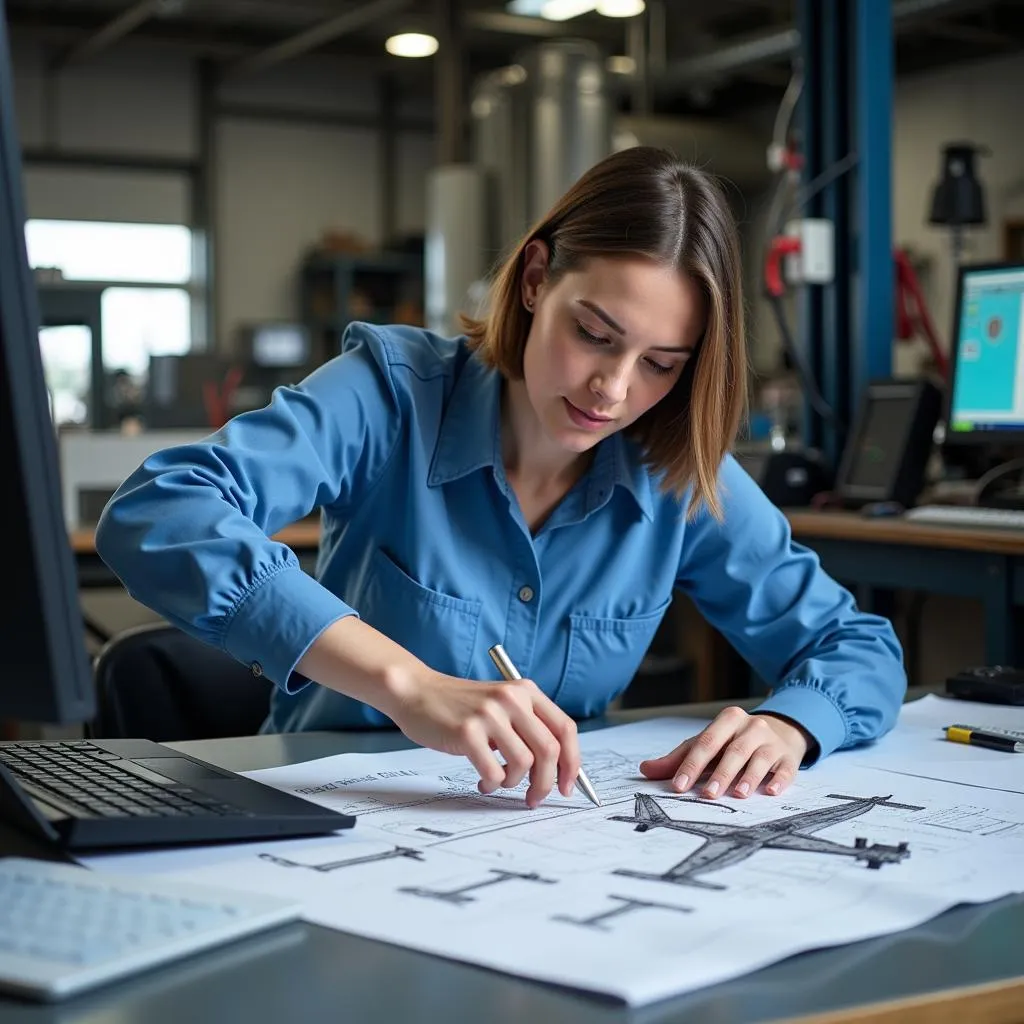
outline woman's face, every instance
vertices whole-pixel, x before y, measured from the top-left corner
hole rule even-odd
[[[577,271],[565,274],[552,285],[545,280],[547,249],[543,242],[533,242],[526,250],[523,277],[523,300],[534,314],[524,353],[524,383],[532,406],[544,432],[561,447],[581,454],[606,437],[630,425],[663,398],[675,385],[704,330],[705,305],[697,286],[684,274],[643,259],[593,258]]]

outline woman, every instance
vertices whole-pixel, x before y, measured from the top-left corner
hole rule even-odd
[[[527,803],[536,807],[556,784],[568,796],[580,763],[574,718],[596,715],[629,683],[677,587],[733,642],[775,690],[752,715],[731,707],[669,754],[641,764],[644,774],[686,792],[701,779],[704,795],[782,793],[800,765],[887,731],[895,720],[906,685],[898,643],[885,620],[858,612],[849,594],[822,572],[814,555],[792,543],[786,520],[728,454],[744,407],[746,363],[738,241],[726,202],[711,178],[661,150],[639,147],[610,156],[585,174],[512,253],[496,278],[487,316],[467,323],[468,337],[449,340],[412,327],[350,326],[340,355],[296,387],[277,390],[269,407],[239,416],[206,442],[158,452],[119,488],[98,525],[97,549],[134,596],[188,632],[224,650],[276,684],[267,731],[396,724],[413,741],[471,759],[486,794],[529,778]],[[320,506],[323,537],[315,579],[301,571],[292,552],[268,537]],[[528,680],[498,682],[486,651],[501,642]]]

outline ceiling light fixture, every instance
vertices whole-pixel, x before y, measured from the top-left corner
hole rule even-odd
[[[385,47],[388,53],[397,56],[411,58],[419,58],[431,56],[438,51],[438,41],[434,36],[426,34],[413,32],[394,35],[388,38],[385,43]]]
[[[597,5],[596,0],[546,0],[541,9],[541,15],[545,20],[562,21],[571,19],[594,10]]]
[[[597,0],[596,7],[599,14],[612,18],[628,18],[637,16],[645,10],[645,0]]]
[[[506,9],[508,13],[524,16],[529,16],[540,17],[544,6],[547,0],[509,0],[506,4]]]

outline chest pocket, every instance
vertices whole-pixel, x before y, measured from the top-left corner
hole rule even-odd
[[[467,676],[471,662],[481,613],[481,601],[456,598],[423,586],[406,573],[382,549],[375,549],[357,609],[361,618],[437,671],[462,677]]]
[[[597,617],[578,614],[571,614],[566,667],[562,682],[554,696],[557,703],[570,715],[584,717],[600,714],[610,702],[626,688],[634,676],[671,601],[671,597],[653,611],[627,618]]]

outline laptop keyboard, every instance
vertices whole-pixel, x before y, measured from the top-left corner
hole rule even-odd
[[[238,814],[239,810],[185,784],[168,779],[158,783],[152,774],[140,769],[133,771],[129,768],[130,762],[87,741],[39,741],[0,744],[0,759],[26,792],[76,817],[183,817]]]

